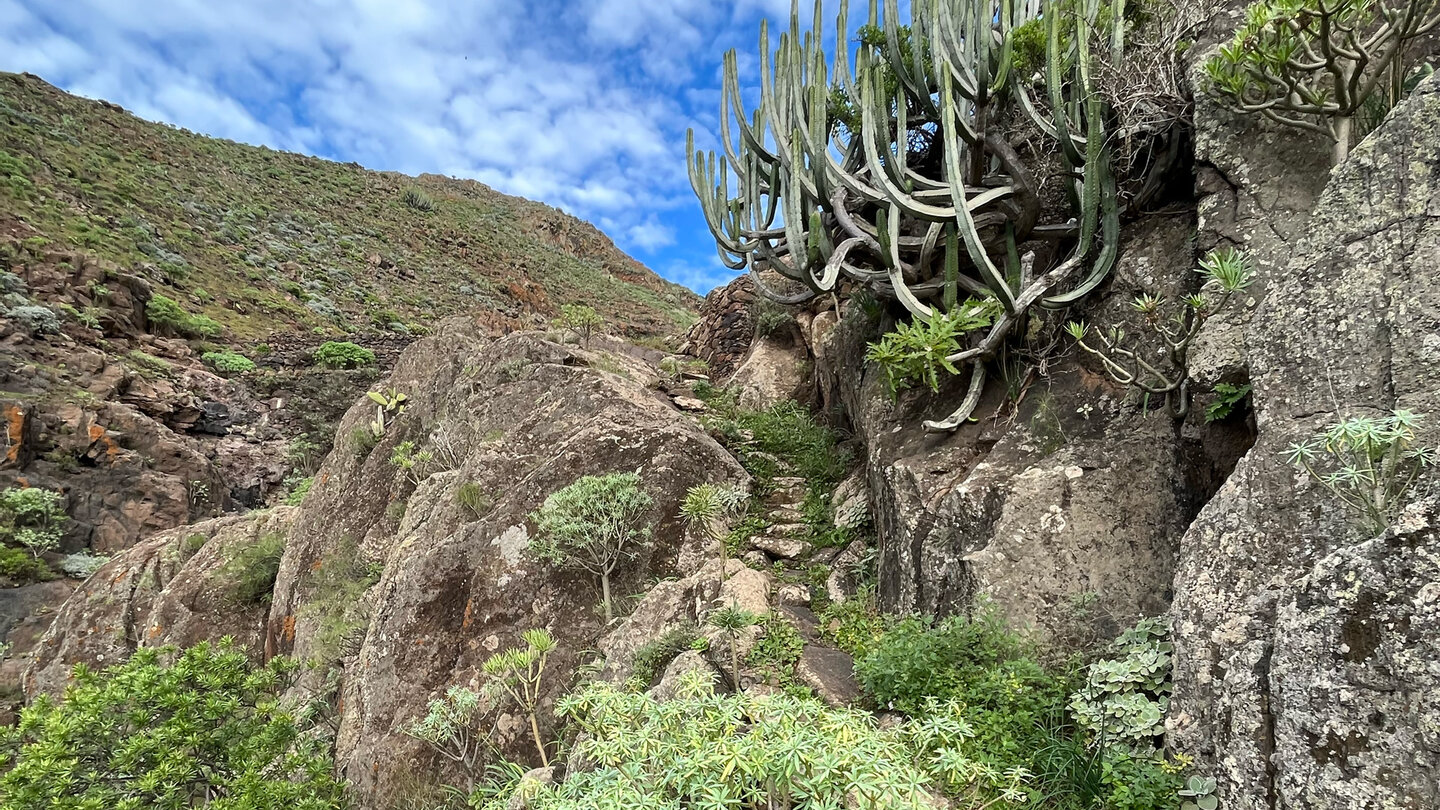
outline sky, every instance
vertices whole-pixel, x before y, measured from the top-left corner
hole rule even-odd
[[[743,83],[758,86],[758,36],[761,17],[788,25],[789,0],[0,0],[0,71],[33,73],[68,92],[118,103],[136,115],[218,137],[410,174],[427,172],[479,180],[504,192],[546,202],[598,225],[625,250],[667,278],[704,294],[736,275],[721,265],[686,177],[685,130],[694,126],[702,147],[716,148],[722,55],[737,47]]]

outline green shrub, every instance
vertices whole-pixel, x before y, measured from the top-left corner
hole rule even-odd
[[[61,321],[56,312],[44,306],[32,305],[23,305],[11,308],[4,313],[4,317],[17,323],[33,336],[57,334],[61,331]]]
[[[843,602],[830,604],[819,614],[820,630],[823,637],[836,647],[849,653],[857,659],[862,658],[872,650],[878,640],[883,637],[890,622],[877,611],[873,588],[862,588],[855,596]]]
[[[808,810],[854,806],[865,808],[917,808],[934,806],[928,786],[968,800],[979,795],[1002,795],[1013,802],[1025,798],[1014,790],[1024,774],[984,773],[973,768],[970,761],[948,754],[969,732],[960,715],[944,712],[932,720],[905,722],[881,730],[866,712],[830,708],[815,700],[791,696],[717,695],[703,674],[690,673],[681,681],[678,699],[664,702],[602,684],[592,684],[558,702],[557,711],[570,719],[582,736],[575,751],[595,768],[571,773],[560,785],[536,787],[525,805],[533,810],[577,810],[584,808],[701,807],[783,807]]]
[[[299,479],[285,498],[286,505],[293,506],[299,506],[303,501],[312,487],[315,480],[313,476],[310,476]]]
[[[365,427],[356,427],[348,435],[349,448],[356,457],[362,459],[368,456],[373,449],[378,445],[380,438],[372,429]]]
[[[613,473],[600,476],[586,476],[547,497],[540,509],[530,515],[538,529],[529,549],[539,558],[563,566],[587,572],[600,578],[606,624],[613,618],[610,584],[611,573],[622,560],[632,555],[634,546],[648,542],[653,526],[643,521],[645,514],[653,505],[653,499],[641,489],[639,476],[634,473]]]
[[[422,190],[416,187],[408,187],[402,194],[402,202],[411,209],[425,213],[433,212],[436,208],[435,202]]]
[[[216,370],[223,373],[240,373],[252,371],[256,368],[255,363],[243,355],[227,350],[223,351],[207,352],[202,355],[202,361]]]
[[[561,315],[555,322],[557,327],[572,331],[582,340],[584,344],[588,349],[592,333],[602,327],[604,322],[600,315],[591,307],[584,305],[578,305],[566,304],[561,306]]]
[[[9,770],[0,779],[0,795],[6,808],[176,808],[200,806],[313,810],[339,810],[350,806],[344,784],[335,778],[324,737],[314,735],[296,719],[300,713],[282,697],[300,669],[296,663],[279,657],[256,669],[229,638],[212,645],[206,641],[179,654],[172,665],[165,663],[174,651],[140,648],[129,661],[99,673],[78,665],[61,701],[43,695],[22,711],[19,724],[2,732]]]
[[[896,329],[868,347],[866,361],[877,365],[885,372],[888,389],[892,397],[917,384],[922,384],[934,392],[939,392],[943,371],[947,376],[961,373],[947,358],[961,351],[960,341],[968,333],[991,326],[1002,312],[999,302],[993,299],[977,300],[972,298],[950,313],[937,312],[928,319],[917,317],[911,321],[898,324]]]
[[[8,488],[0,492],[0,542],[18,544],[29,550],[34,557],[57,548],[64,533],[63,527],[69,519],[61,506],[62,495],[58,492],[33,487],[29,488]]]
[[[774,302],[762,296],[757,296],[752,308],[756,334],[763,337],[767,337],[788,329],[796,323],[794,316],[790,309]]]
[[[1336,422],[1308,441],[1292,445],[1287,451],[1289,461],[1325,487],[1335,499],[1351,511],[1360,525],[1373,536],[1381,534],[1392,524],[1407,503],[1410,490],[1426,468],[1435,466],[1440,458],[1435,449],[1417,444],[1417,428],[1424,417],[1402,408],[1385,418],[1355,417]]]
[[[708,419],[706,425],[721,435],[728,447],[737,453],[746,469],[758,479],[762,490],[770,480],[783,471],[776,466],[777,459],[797,475],[807,479],[813,488],[827,492],[845,476],[849,458],[837,450],[838,436],[829,428],[819,423],[811,413],[797,403],[787,401],[762,411],[750,411],[732,407],[712,397],[711,403],[721,416]]]
[[[1154,756],[1165,734],[1164,719],[1168,709],[1173,646],[1168,640],[1169,626],[1163,619],[1145,619],[1123,633],[1111,646],[1108,657],[1089,665],[1085,685],[1071,697],[1070,707],[1079,726],[1107,745],[1143,757]]]
[[[174,366],[169,362],[163,359],[139,350],[131,350],[126,356],[137,370],[144,376],[151,377],[159,375],[168,375],[174,372]]]
[[[638,648],[633,655],[632,662],[633,673],[626,685],[634,691],[643,691],[653,685],[655,681],[678,655],[690,649],[699,637],[697,628],[692,625],[686,625],[672,630]]]
[[[157,328],[183,337],[194,338],[211,338],[219,336],[223,330],[218,323],[205,316],[198,316],[190,314],[173,299],[163,295],[155,295],[146,304],[146,316],[152,329]]]
[[[57,576],[46,562],[18,548],[0,547],[0,574],[17,583],[42,582],[54,580]]]
[[[1217,400],[1206,409],[1205,422],[1210,423],[1227,420],[1252,392],[1254,386],[1247,384],[1237,386],[1225,383],[1220,383],[1215,385],[1213,390]]]
[[[804,649],[804,640],[792,624],[777,614],[771,613],[759,619],[758,625],[762,630],[762,634],[746,656],[746,664],[773,685],[783,687],[793,685],[795,667]]]
[[[272,596],[285,546],[285,536],[277,532],[268,532],[236,551],[221,569],[221,576],[229,585],[229,597],[238,605],[268,604]]]
[[[471,512],[477,518],[489,512],[493,505],[493,501],[482,489],[477,482],[466,482],[458,487],[456,491],[456,503]]]
[[[377,361],[374,352],[351,342],[327,341],[314,352],[313,359],[316,364],[325,368],[352,369],[373,365]]]

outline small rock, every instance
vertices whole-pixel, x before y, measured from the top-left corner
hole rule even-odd
[[[778,558],[793,560],[798,559],[809,553],[812,548],[811,544],[805,541],[781,537],[775,537],[767,535],[750,537],[749,543],[752,547],[758,549]]]
[[[808,587],[800,584],[789,583],[779,587],[776,592],[778,604],[786,606],[809,606],[811,602],[811,595]]]
[[[863,540],[855,540],[833,560],[831,572],[826,581],[827,596],[834,603],[842,603],[853,597],[858,590],[865,560],[868,555],[868,550]]]
[[[681,396],[677,396],[672,400],[677,408],[683,411],[698,413],[708,412],[709,408],[706,403],[696,398]]]
[[[676,657],[667,667],[658,684],[649,691],[650,695],[660,701],[672,700],[676,697],[681,680],[687,673],[698,672],[714,680],[718,680],[718,673],[706,658],[705,653],[695,650],[687,650]]]
[[[757,550],[749,550],[742,557],[743,562],[751,568],[758,569],[768,569],[772,564],[770,559],[764,552]]]
[[[842,651],[808,644],[804,649],[795,669],[795,675],[800,682],[814,690],[821,699],[832,707],[846,706],[858,701],[861,696],[861,690],[854,674],[854,662],[852,656]]]
[[[537,768],[526,773],[522,776],[518,785],[507,806],[507,810],[527,810],[530,806],[530,799],[540,787],[554,785],[556,781],[556,765],[544,768]]]

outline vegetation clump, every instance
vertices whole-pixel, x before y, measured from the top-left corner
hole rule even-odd
[[[620,563],[634,556],[636,547],[649,541],[653,527],[643,521],[654,500],[641,489],[639,476],[634,473],[611,473],[599,476],[585,476],[549,496],[538,510],[529,515],[537,527],[536,537],[530,542],[530,550],[536,557],[562,566],[584,571],[598,577],[601,584],[604,615],[607,625],[613,618],[610,578]]]
[[[145,312],[151,328],[188,338],[213,338],[221,335],[222,329],[214,320],[202,315],[192,315],[173,299],[167,296],[156,294],[147,302]]]
[[[225,351],[207,352],[202,355],[202,361],[216,370],[223,373],[240,373],[252,371],[256,368],[255,363],[245,356],[232,351]]]
[[[593,333],[603,327],[604,321],[594,308],[586,305],[574,304],[567,304],[561,306],[561,315],[556,320],[556,325],[575,334],[588,350],[590,342]]]
[[[1406,61],[1408,45],[1440,26],[1440,4],[1433,0],[1374,0],[1370,2],[1329,2],[1325,0],[1261,0],[1247,8],[1244,26],[1205,66],[1210,93],[1234,110],[1243,114],[1258,115],[1285,126],[1320,133],[1333,143],[1333,163],[1345,161],[1357,133],[1355,125],[1373,96],[1383,100],[1382,110],[1392,108],[1404,95],[1410,73]]]
[[[487,659],[481,667],[490,680],[485,685],[494,694],[510,697],[527,718],[542,766],[549,766],[549,757],[539,729],[538,714],[541,690],[549,655],[554,651],[557,645],[550,633],[542,628],[526,630],[521,636],[525,646],[512,648],[498,653]]]
[[[62,506],[63,496],[58,492],[33,487],[19,488],[12,487],[0,491],[0,542],[17,544],[28,550],[35,559],[42,553],[55,550],[64,534],[64,526],[69,519]]]
[[[21,305],[9,309],[4,313],[5,318],[18,324],[33,336],[39,336],[57,334],[61,331],[61,324],[59,316],[52,310],[44,306],[32,305]]]
[[[126,662],[99,673],[79,665],[62,699],[41,696],[22,711],[19,723],[0,732],[0,805],[16,808],[184,808],[202,806],[241,808],[295,808],[299,810],[342,810],[351,806],[345,785],[335,776],[325,741],[311,734],[301,712],[282,698],[300,668],[295,662],[279,657],[256,669],[228,637],[215,644],[204,642],[187,650],[141,648]]]
[[[1410,490],[1426,468],[1435,466],[1440,457],[1433,448],[1417,445],[1417,429],[1424,417],[1401,408],[1385,418],[1353,417],[1336,422],[1311,439],[1291,446],[1287,452],[1289,461],[1327,489],[1337,500],[1351,511],[1362,528],[1373,536],[1382,533],[1393,523],[1408,500]]]
[[[234,603],[241,605],[258,605],[269,604],[278,575],[281,561],[285,549],[286,537],[280,532],[267,532],[234,552],[221,569],[221,576],[229,585],[229,594]]]
[[[313,358],[314,363],[324,368],[341,369],[352,369],[375,365],[376,357],[373,351],[349,341],[327,341],[314,351]]]

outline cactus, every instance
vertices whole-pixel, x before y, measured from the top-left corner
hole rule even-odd
[[[376,418],[370,424],[370,431],[376,439],[382,438],[388,424],[387,415],[397,417],[404,413],[408,396],[393,387],[380,391],[373,391],[367,392],[367,397],[377,405]]]
[[[759,293],[782,304],[801,304],[821,294],[861,291],[900,303],[916,321],[951,312],[965,299],[994,300],[1002,314],[943,359],[942,367],[971,374],[970,394],[947,420],[925,423],[930,430],[952,430],[970,417],[983,390],[987,364],[1033,306],[1061,309],[1085,297],[1108,276],[1117,255],[1120,210],[1105,128],[1109,113],[1092,81],[1099,59],[1119,60],[1124,48],[1123,0],[913,0],[903,20],[897,0],[872,0],[858,46],[826,59],[821,2],[815,2],[816,30],[801,31],[798,1],[772,55],[768,27],[761,26],[761,101],[748,115],[742,102],[736,54],[725,54],[719,154],[698,152],[693,131],[687,134],[690,179],[725,266],[752,272]],[[1013,34],[1023,28],[1032,35],[1039,24],[1045,25],[1046,70],[1040,88],[1014,71]],[[1023,159],[1001,131],[1025,121],[1059,144],[1058,162],[1048,152]],[[1047,180],[1066,189],[1074,204],[1069,212],[1042,211],[1040,190]],[[758,276],[768,269],[793,283],[795,291],[775,291]],[[1054,242],[1055,249],[1019,253],[1019,246],[1036,241]],[[841,4],[835,30],[848,31],[846,4]],[[1036,254],[1053,258],[1036,268]]]
[[[1385,92],[1392,107],[1402,93],[1407,75],[1404,58],[1407,44],[1440,27],[1440,0],[1261,0],[1248,8],[1245,22],[1231,42],[1205,64],[1209,93],[1235,112],[1261,116],[1284,125],[1325,135],[1333,142],[1333,163],[1345,160],[1354,137],[1353,123],[1374,93]]]
[[[1147,355],[1119,326],[1102,331],[1092,330],[1085,322],[1069,322],[1065,328],[1082,350],[1100,359],[1107,374],[1119,384],[1135,388],[1147,397],[1163,397],[1174,418],[1183,419],[1188,413],[1190,401],[1187,368],[1188,350],[1206,321],[1224,307],[1234,295],[1249,286],[1251,274],[1246,257],[1231,247],[1211,252],[1201,264],[1200,272],[1206,279],[1200,293],[1187,297],[1170,318],[1163,317],[1167,302],[1156,296],[1147,294],[1136,297],[1131,305],[1163,343],[1163,351],[1156,353],[1167,358],[1169,369],[1146,359]],[[1206,292],[1219,292],[1213,300]]]

